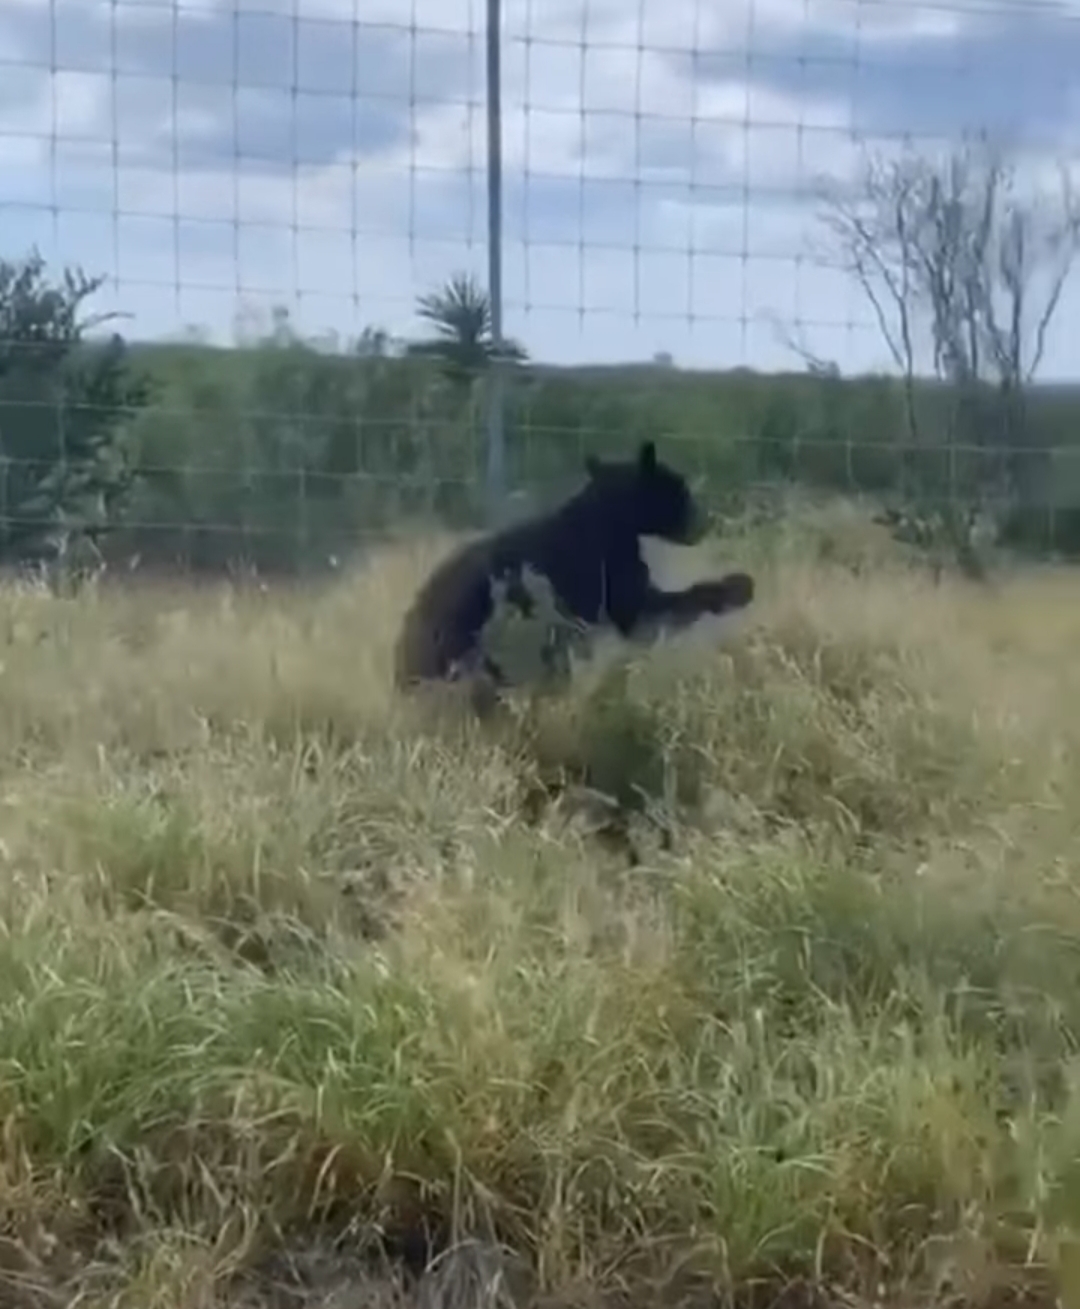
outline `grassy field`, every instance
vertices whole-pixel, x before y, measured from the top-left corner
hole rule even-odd
[[[1080,910],[1073,867],[1080,844],[1080,575],[1059,569],[1000,574],[990,587],[930,581],[852,514],[725,542],[721,563],[757,571],[761,601],[744,619],[626,659],[603,651],[568,696],[525,706],[488,728],[391,697],[389,647],[412,586],[440,542],[393,549],[324,591],[103,590],[71,600],[8,587],[0,600],[0,1304],[105,1309],[388,1305],[696,1304],[722,1292],[750,1305],[787,1286],[800,1304],[997,1303],[1024,1287],[1047,1302],[1074,1262],[1079,1148]],[[423,1250],[425,1229],[445,1254],[418,1289],[397,1276]],[[374,1258],[381,1231],[392,1261]]]

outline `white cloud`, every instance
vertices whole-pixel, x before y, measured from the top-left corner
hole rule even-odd
[[[53,137],[75,138],[87,136],[101,119],[109,96],[106,78],[74,70],[61,69],[47,73],[39,79],[36,93],[27,101],[13,105],[4,117],[3,130],[5,134],[24,136],[37,139],[44,145]]]

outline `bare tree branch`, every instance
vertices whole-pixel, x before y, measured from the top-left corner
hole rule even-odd
[[[945,431],[936,434],[937,447],[949,453],[950,487],[970,502],[1022,496],[1033,467],[1026,434],[1026,392],[1042,366],[1049,334],[1080,247],[1080,210],[1067,169],[1061,165],[1056,195],[1035,192],[1019,183],[1016,169],[999,146],[984,140],[936,157],[906,149],[898,158],[867,154],[854,186],[818,185],[824,204],[822,226],[871,309],[888,352],[903,378],[906,420],[911,448],[922,447],[916,386],[917,343],[926,339],[935,374],[948,385],[952,399]],[[960,448],[983,450],[992,458],[955,462]],[[906,480],[910,461],[902,460]]]

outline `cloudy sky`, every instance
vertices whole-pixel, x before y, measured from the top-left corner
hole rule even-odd
[[[924,6],[907,0],[504,0],[505,291],[507,328],[537,356],[558,361],[647,358],[664,349],[687,366],[791,365],[778,323],[813,351],[850,369],[885,366],[888,357],[857,290],[827,260],[812,198],[816,178],[852,176],[861,144],[891,149],[908,136],[932,148],[985,128],[1007,137],[1039,178],[1056,157],[1076,159],[1080,138],[1080,0],[950,0]],[[35,242],[50,261],[75,262],[109,275],[108,302],[132,314],[130,333],[155,337],[197,323],[230,340],[239,303],[261,311],[285,302],[304,331],[355,334],[367,323],[412,332],[415,296],[459,268],[486,275],[483,0],[0,0],[0,255],[17,256]],[[1046,376],[1077,375],[1080,275],[1066,295],[1046,359]]]

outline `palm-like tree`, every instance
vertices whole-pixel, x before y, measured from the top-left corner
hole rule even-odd
[[[469,384],[482,374],[496,354],[503,359],[522,361],[527,357],[525,350],[515,341],[504,340],[501,349],[496,352],[491,333],[492,323],[490,297],[471,274],[458,273],[450,278],[443,289],[423,295],[418,299],[418,316],[431,323],[435,330],[434,338],[409,344],[409,353],[433,356],[441,360],[447,376],[456,383]]]

